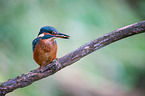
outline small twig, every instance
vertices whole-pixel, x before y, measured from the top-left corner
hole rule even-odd
[[[124,38],[137,34],[145,32],[145,21],[144,21],[130,25],[127,26],[114,31],[98,38],[84,45],[72,52],[62,57],[57,59],[56,62],[51,63],[47,65],[48,66],[42,68],[41,71],[39,69],[33,70],[32,71],[18,76],[14,78],[10,79],[7,81],[6,81],[0,85],[0,96],[6,96],[4,95],[18,88],[22,88],[31,84],[36,81],[51,75],[55,73],[65,67],[70,65],[79,60],[83,57],[107,45]]]

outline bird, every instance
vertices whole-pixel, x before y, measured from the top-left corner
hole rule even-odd
[[[56,59],[57,49],[57,43],[55,39],[58,38],[69,39],[70,36],[59,32],[58,33],[57,29],[51,26],[45,26],[41,28],[38,34],[37,38],[35,38],[32,42],[33,58],[38,65],[40,66],[39,69],[40,69],[45,66],[52,62]]]

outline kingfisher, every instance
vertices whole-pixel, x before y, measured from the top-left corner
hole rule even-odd
[[[58,32],[56,28],[49,26],[45,26],[41,28],[38,34],[37,38],[34,39],[32,43],[33,57],[33,58],[38,65],[40,66],[39,69],[43,68],[42,67],[47,65],[52,62],[56,59],[57,49],[57,43],[55,39],[58,38],[62,38],[67,39],[71,36]]]

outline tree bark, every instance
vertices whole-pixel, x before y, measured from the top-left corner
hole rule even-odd
[[[100,37],[86,44],[62,57],[57,59],[53,62],[44,67],[40,70],[41,69],[36,69],[24,74],[18,76],[14,78],[10,79],[6,81],[0,85],[0,96],[6,96],[4,95],[15,90],[18,88],[22,88],[31,84],[36,81],[49,76],[64,68],[65,67],[70,65],[79,60],[83,57],[107,45],[124,38],[137,34],[145,32],[145,21],[140,21],[142,22],[132,24],[122,28],[116,30]]]

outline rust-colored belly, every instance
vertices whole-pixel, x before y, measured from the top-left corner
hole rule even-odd
[[[39,66],[40,64],[40,67],[42,67],[48,64],[54,60],[56,59],[57,48],[57,44],[56,44],[55,40],[43,39],[41,40],[40,40],[38,44],[36,44],[33,54],[33,57],[35,61],[36,61]]]

